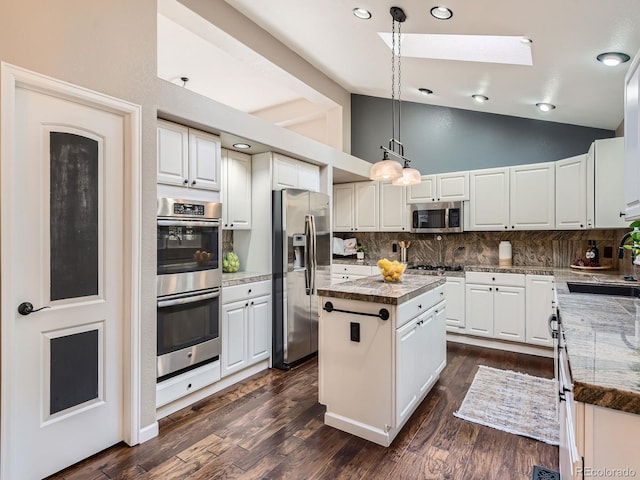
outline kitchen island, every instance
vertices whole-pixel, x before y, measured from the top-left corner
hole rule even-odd
[[[388,447],[438,379],[446,364],[446,350],[444,277],[405,274],[399,283],[384,283],[380,276],[371,276],[318,289],[320,311],[319,332],[319,402],[326,405],[325,424]]]

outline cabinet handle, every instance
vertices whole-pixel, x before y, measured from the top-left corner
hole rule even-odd
[[[252,289],[250,289],[249,288],[248,293],[251,293],[252,291]]]
[[[232,223],[231,226],[232,227],[235,225]]]
[[[499,290],[497,286],[495,290],[498,291]]]
[[[422,309],[422,305],[420,303],[418,306],[418,309]]]
[[[495,281],[495,277],[492,277],[492,281]]]
[[[512,227],[510,228],[514,229],[516,227],[512,225]]]
[[[188,184],[188,179],[184,179],[184,180],[183,184],[186,185]]]
[[[509,227],[505,225],[504,228],[507,229]]]
[[[248,301],[245,305],[246,308],[249,304]]]
[[[249,303],[252,305],[254,305],[254,302],[252,301]]]
[[[490,286],[489,291],[492,291],[492,287],[491,288]]]
[[[619,217],[623,217],[627,215],[626,214],[625,212],[619,212]]]
[[[440,295],[443,296],[444,296],[444,292],[440,292]]]
[[[193,180],[192,183],[192,185],[196,185],[196,180]]]
[[[583,224],[580,224],[580,227],[583,228]]]
[[[227,227],[229,225],[225,223],[225,227]]]

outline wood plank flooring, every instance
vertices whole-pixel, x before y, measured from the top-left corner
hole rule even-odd
[[[161,420],[159,437],[132,448],[119,444],[49,478],[76,480],[137,479],[187,480],[213,479],[399,479],[530,480],[535,465],[558,471],[558,448],[530,439],[510,434],[462,420],[452,416],[462,401],[479,365],[515,370],[550,379],[553,375],[553,360],[544,358],[450,343],[448,347],[448,363],[438,382],[390,446],[385,448],[324,425],[323,421],[324,407],[317,402],[317,359],[312,360],[288,372],[270,370],[263,372]]]

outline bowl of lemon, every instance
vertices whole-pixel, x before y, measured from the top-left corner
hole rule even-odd
[[[400,281],[403,274],[406,268],[406,264],[396,261],[391,261],[385,258],[378,261],[378,266],[384,281],[387,282],[396,282]]]

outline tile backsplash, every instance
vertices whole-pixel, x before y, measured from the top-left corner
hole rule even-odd
[[[498,246],[501,240],[510,241],[512,245],[512,264],[518,266],[567,267],[577,258],[583,258],[590,240],[595,240],[600,254],[600,264],[611,265],[613,269],[618,269],[620,262],[617,257],[619,241],[629,229],[612,229],[606,230],[550,231],[473,232],[450,234],[424,234],[373,232],[336,233],[341,238],[356,238],[359,244],[366,245],[368,258],[380,258],[399,259],[400,253],[392,251],[392,243],[403,240],[412,242],[407,252],[407,261],[416,264],[447,265],[498,265]],[[631,260],[627,251],[623,262],[631,267]],[[605,246],[611,249],[611,258],[605,258]]]

